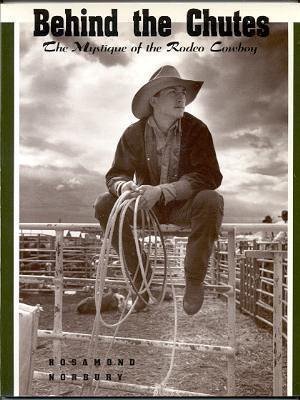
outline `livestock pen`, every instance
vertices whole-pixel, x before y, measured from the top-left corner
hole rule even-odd
[[[50,229],[56,232],[55,242],[49,238],[49,243],[43,249],[31,245],[30,256],[20,258],[21,264],[20,282],[22,291],[54,290],[55,295],[54,324],[53,330],[39,331],[37,336],[53,340],[54,346],[54,358],[58,358],[62,339],[87,341],[87,336],[62,331],[62,308],[63,292],[72,289],[84,291],[89,290],[94,284],[94,269],[101,242],[101,235],[96,224],[21,224],[20,228],[30,230],[33,242],[37,240],[36,235],[32,235],[35,230],[43,230]],[[252,253],[236,254],[240,244],[235,239],[236,229],[240,232],[258,229],[277,231],[286,230],[286,226],[282,227],[262,224],[253,225],[231,224],[224,224],[222,230],[223,234],[216,245],[215,251],[211,260],[207,283],[207,287],[217,296],[227,295],[228,301],[241,307],[244,305],[242,298],[250,298],[253,304],[253,291],[262,294],[262,285],[265,281],[266,267],[262,268],[261,280],[249,278],[251,272],[245,272],[245,268],[241,266],[245,260],[257,260],[264,259],[262,254],[257,255]],[[275,245],[266,253],[269,264],[272,265],[274,258],[276,267],[266,278],[276,281],[276,286],[269,285],[268,298],[269,313],[265,318],[270,326],[274,310],[276,313],[274,318],[280,326],[279,320],[286,322],[287,300],[286,282],[287,270],[281,276],[282,264],[286,269],[286,250],[275,250]],[[184,256],[187,231],[173,226],[166,226],[162,228],[168,236],[167,243],[169,265],[174,271],[175,280],[178,287],[183,287],[183,277],[182,268]],[[229,365],[227,392],[231,396],[234,392],[234,366],[235,338],[234,332],[235,316],[234,308],[231,303],[231,310],[228,314],[228,325],[229,347],[223,346],[231,359]],[[283,328],[279,333],[278,328],[274,334],[274,378],[273,393],[278,395],[282,393],[281,334],[285,333]],[[117,254],[111,254],[111,271],[107,284],[118,285],[122,284],[118,272]],[[64,233],[72,232],[72,230],[84,232],[88,232],[88,237],[70,238],[71,233],[64,237]],[[200,351],[212,351],[214,349],[198,344]],[[134,342],[135,338],[125,338],[125,344]],[[145,394],[150,394],[152,390],[141,387]],[[172,389],[167,394],[184,394]],[[34,377],[45,378],[43,374],[37,372]],[[240,276],[247,276],[250,284],[244,284],[245,279]],[[283,303],[280,293],[283,287],[284,296]],[[24,254],[21,241],[20,248],[20,255]],[[134,386],[126,389],[135,390],[140,390]],[[261,303],[261,297],[257,296],[256,301]],[[161,342],[158,346],[166,346]],[[122,388],[126,390],[125,383]],[[24,244],[24,233],[22,239]]]

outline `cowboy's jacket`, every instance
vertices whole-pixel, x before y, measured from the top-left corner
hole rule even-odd
[[[211,135],[206,125],[200,120],[188,113],[184,113],[184,115],[181,119],[181,127],[180,150],[178,164],[178,168],[170,178],[168,183],[161,185],[163,187],[172,184],[176,194],[175,200],[183,200],[191,197],[201,190],[210,189],[215,189],[220,186],[222,179]],[[145,143],[147,136],[145,135],[147,118],[138,121],[127,128],[119,141],[112,166],[106,175],[106,183],[109,190],[112,194],[116,196],[116,183],[120,181],[127,181],[135,179],[138,185],[144,185],[146,184],[155,186],[160,184],[160,176],[157,155],[153,146],[149,146],[149,143]]]

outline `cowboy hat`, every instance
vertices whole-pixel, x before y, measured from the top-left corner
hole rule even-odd
[[[135,95],[132,102],[132,111],[135,116],[139,119],[148,117],[152,112],[152,108],[149,102],[150,98],[160,91],[165,88],[175,86],[183,86],[186,90],[186,105],[190,104],[194,100],[198,93],[203,83],[202,81],[197,81],[182,79],[179,73],[175,67],[169,65],[165,65],[158,69],[151,77],[149,81],[145,85],[141,87]]]

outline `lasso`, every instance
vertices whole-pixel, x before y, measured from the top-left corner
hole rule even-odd
[[[95,293],[96,315],[94,320],[88,352],[89,365],[92,365],[91,376],[93,376],[95,369],[95,365],[91,361],[97,349],[99,331],[101,325],[111,328],[116,328],[107,352],[107,357],[111,349],[120,326],[130,315],[133,311],[138,300],[144,301],[143,295],[146,291],[152,301],[160,305],[164,299],[167,283],[167,276],[169,276],[172,291],[174,308],[174,335],[170,366],[166,376],[159,385],[155,385],[154,396],[160,395],[161,391],[166,384],[171,374],[174,364],[177,335],[177,309],[175,289],[173,284],[171,271],[167,267],[167,255],[162,233],[157,219],[152,210],[139,210],[140,195],[135,198],[128,198],[130,192],[126,191],[116,201],[108,219],[107,226],[105,231],[96,273],[95,288]],[[118,321],[114,323],[109,323],[104,320],[101,311],[101,306],[104,290],[113,235],[117,220],[119,216],[119,234],[118,239],[121,268],[123,276],[128,292],[124,307]],[[133,207],[133,234],[139,266],[137,267],[133,279],[127,266],[123,250],[124,244],[122,238],[124,221],[129,208],[132,212]],[[163,276],[162,289],[158,298],[153,295],[151,291],[151,284],[153,280],[157,266],[157,238],[159,235],[163,249],[164,263],[164,272]],[[155,241],[154,264],[150,268],[150,254],[151,249],[149,237],[146,265],[143,262],[142,252],[145,242],[145,231],[154,231]],[[139,270],[143,281],[138,289],[134,283]],[[141,225],[142,243],[139,242],[138,213],[141,212]],[[134,294],[135,300],[127,311],[128,299]],[[93,396],[95,396],[99,385],[99,381],[97,381]],[[81,389],[82,396],[87,385],[84,383]],[[103,366],[101,367],[100,376],[103,371]]]

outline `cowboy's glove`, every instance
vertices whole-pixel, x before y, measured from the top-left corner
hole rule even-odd
[[[161,197],[162,191],[159,185],[158,186],[144,185],[143,185],[138,188],[138,193],[142,195],[139,204],[140,208],[145,209],[150,209],[159,201]]]

